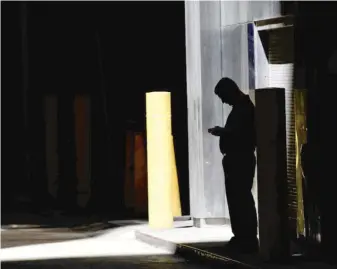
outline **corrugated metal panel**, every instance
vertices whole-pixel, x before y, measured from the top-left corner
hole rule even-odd
[[[269,74],[269,83],[271,87],[279,87],[285,89],[286,122],[287,144],[287,163],[288,195],[289,217],[291,228],[296,231],[297,207],[296,169],[296,153],[295,124],[294,101],[293,79],[294,65],[294,55],[293,51],[294,45],[294,36],[293,27],[285,27],[279,29],[271,30],[269,37],[269,61],[270,65]]]
[[[189,178],[191,215],[195,218],[224,218],[226,213],[225,203],[218,201],[225,201],[225,192],[224,179],[221,161],[221,154],[218,147],[218,140],[208,134],[208,128],[217,125],[221,125],[223,122],[222,112],[223,106],[221,102],[214,93],[214,88],[221,76],[222,64],[221,49],[220,1],[185,1],[185,7],[186,50],[187,76],[188,116],[189,156]]]

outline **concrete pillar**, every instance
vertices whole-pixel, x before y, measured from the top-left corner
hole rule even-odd
[[[257,159],[258,167],[257,171],[258,181],[259,235],[260,243],[260,253],[262,258],[266,260],[277,258],[286,258],[289,254],[289,243],[287,219],[287,169],[286,128],[285,105],[285,89],[279,88],[267,88],[256,90],[255,98],[256,104],[256,120],[257,142]]]

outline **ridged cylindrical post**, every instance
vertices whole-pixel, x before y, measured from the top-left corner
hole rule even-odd
[[[171,115],[171,98],[169,92],[151,92],[146,94],[146,117],[147,139],[147,155],[148,177],[148,206],[149,226],[152,228],[171,228],[173,224],[172,197],[172,155],[171,144],[172,138]]]

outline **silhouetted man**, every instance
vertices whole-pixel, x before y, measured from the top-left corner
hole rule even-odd
[[[215,93],[223,102],[233,107],[231,112],[228,117],[225,127],[221,127],[217,126],[208,130],[212,135],[220,137],[220,148],[221,152],[224,156],[222,160],[225,177],[225,182],[228,205],[232,230],[234,236],[226,246],[226,248],[229,252],[240,253],[254,253],[258,251],[257,228],[257,217],[255,205],[251,190],[252,188],[256,162],[255,153],[256,141],[254,111],[254,106],[248,95],[243,94],[234,81],[228,78],[222,78],[215,87]]]

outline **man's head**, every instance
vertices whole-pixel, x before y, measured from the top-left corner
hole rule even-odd
[[[234,105],[235,103],[242,95],[243,94],[237,85],[232,79],[225,77],[220,80],[217,84],[215,88],[215,94],[220,98],[223,103],[227,103],[229,105]]]

